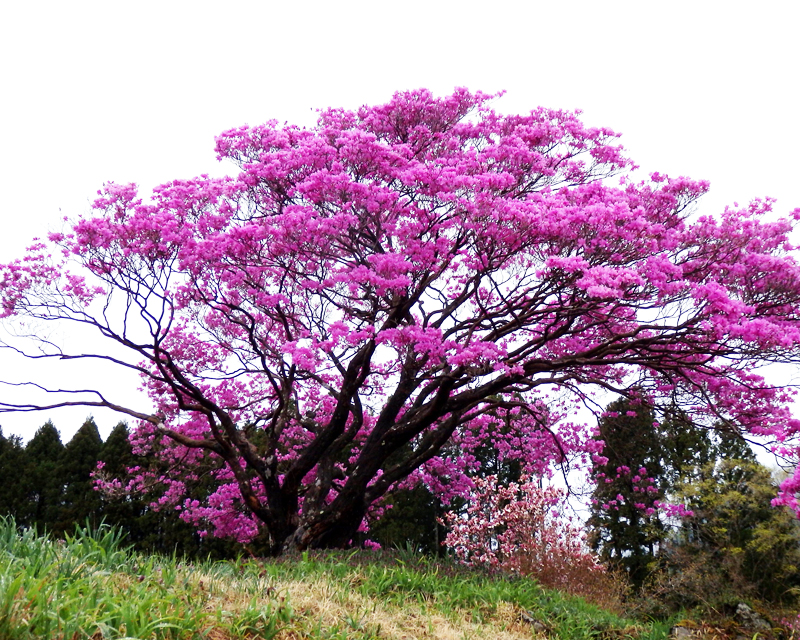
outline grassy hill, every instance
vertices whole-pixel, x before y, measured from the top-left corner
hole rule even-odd
[[[504,640],[539,638],[586,639],[666,639],[671,625],[666,622],[634,622],[573,597],[545,589],[526,578],[504,579],[407,554],[362,552],[311,554],[271,561],[249,560],[230,562],[187,563],[179,559],[139,555],[124,548],[117,532],[106,528],[94,533],[81,531],[64,542],[53,541],[29,531],[18,533],[12,521],[0,521],[0,640],[39,639],[76,640],[80,638],[249,639],[424,639],[461,640],[482,638]]]

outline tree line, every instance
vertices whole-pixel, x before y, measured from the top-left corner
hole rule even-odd
[[[0,516],[13,516],[19,527],[33,528],[59,538],[83,525],[98,526],[102,521],[123,530],[127,542],[143,552],[174,553],[191,557],[232,557],[248,552],[259,553],[257,545],[247,547],[237,542],[199,534],[196,527],[181,520],[180,512],[171,507],[160,509],[152,507],[153,496],[140,493],[111,496],[95,489],[94,477],[100,461],[107,477],[126,479],[129,470],[143,461],[133,453],[127,423],[119,422],[104,442],[93,417],[89,417],[65,445],[62,441],[60,432],[51,421],[46,422],[26,444],[16,435],[5,435],[0,426]],[[420,553],[439,554],[445,537],[444,526],[437,522],[443,509],[431,492],[421,485],[395,494],[391,507],[380,521],[373,524],[368,537],[385,547],[409,547]],[[206,474],[192,488],[193,496],[202,497],[216,487]]]
[[[621,571],[657,614],[709,603],[708,599],[737,602],[746,597],[773,603],[796,602],[800,584],[800,527],[794,513],[785,507],[773,505],[779,479],[758,460],[749,442],[732,426],[717,425],[712,429],[698,427],[677,407],[660,411],[634,400],[622,399],[610,404],[599,423],[597,436],[606,444],[595,466],[596,481],[588,524],[589,542],[605,565]],[[669,502],[675,515],[665,515],[663,504]]]
[[[141,551],[204,557],[227,557],[242,552],[230,541],[200,537],[194,527],[182,521],[174,509],[155,510],[147,497],[142,495],[118,497],[107,496],[94,489],[93,476],[99,461],[104,461],[107,473],[124,478],[128,469],[138,464],[129,441],[129,429],[125,423],[118,423],[104,442],[93,418],[89,417],[65,445],[58,430],[50,420],[39,428],[32,439],[24,444],[19,436],[0,434],[0,515],[13,516],[18,526],[48,533],[58,538],[73,532],[76,526],[98,526],[102,521],[123,530],[127,542]]]

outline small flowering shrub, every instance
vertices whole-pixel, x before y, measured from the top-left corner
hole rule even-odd
[[[586,547],[583,532],[565,513],[565,491],[555,487],[541,487],[529,477],[506,486],[498,485],[496,475],[476,479],[474,492],[465,514],[450,512],[444,518],[450,530],[444,542],[462,562],[472,566],[483,566],[515,574],[534,577],[545,586],[559,589],[611,608],[619,609],[627,587],[619,577],[607,571]]]
[[[793,639],[800,637],[800,613],[796,617],[788,618],[784,618],[780,621],[780,625],[786,629],[790,633],[789,637]]]

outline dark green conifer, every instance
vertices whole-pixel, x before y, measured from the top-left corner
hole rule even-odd
[[[109,524],[117,527],[125,532],[127,542],[137,546],[144,536],[141,519],[146,510],[146,504],[140,495],[133,496],[121,494],[115,495],[107,494],[101,491],[99,497],[101,504],[100,510],[105,521]],[[127,469],[135,465],[135,460],[129,440],[129,431],[126,423],[120,422],[113,429],[101,448],[99,455],[99,460],[102,464],[102,476],[107,479],[113,478],[119,480],[124,484],[127,474]]]
[[[13,436],[5,437],[0,426],[0,516],[12,516],[19,522],[22,515],[27,511],[26,494],[23,482],[23,473],[26,467],[25,449],[19,436]]]
[[[62,505],[64,490],[64,482],[60,474],[62,457],[64,449],[59,433],[51,421],[47,421],[36,433],[25,447],[26,466],[23,472],[23,483],[26,494],[26,503],[19,522],[20,526],[35,526],[40,532],[52,529],[58,518]]]
[[[127,473],[127,469],[135,464],[135,460],[129,440],[130,433],[126,422],[120,422],[113,429],[100,450],[99,459],[104,462],[103,470],[112,477],[121,478]]]
[[[659,517],[656,503],[673,494],[677,486],[702,476],[704,467],[718,455],[706,429],[698,428],[683,411],[673,406],[657,413],[645,404],[623,398],[611,403],[606,410],[607,415],[599,421],[597,437],[605,442],[603,455],[608,461],[595,467],[597,485],[593,493],[593,502],[588,523],[590,530],[590,544],[608,564],[625,570],[633,586],[637,589],[641,587],[649,574],[657,568],[657,558],[669,533],[666,523]]]
[[[659,484],[664,475],[662,456],[663,443],[653,425],[656,416],[650,407],[623,398],[607,406],[606,416],[599,421],[597,437],[605,442],[602,454],[608,461],[595,467],[597,481],[588,525],[590,529],[589,543],[605,563],[626,571],[634,587],[640,586],[651,570],[658,544],[666,536],[663,525],[655,513],[648,513],[657,500],[663,499],[663,490]]]
[[[61,508],[52,530],[53,534],[60,537],[65,533],[71,533],[76,525],[83,525],[87,522],[95,527],[99,522],[100,497],[94,489],[92,474],[96,469],[103,442],[93,417],[89,416],[65,447],[60,459],[59,472],[64,488]]]

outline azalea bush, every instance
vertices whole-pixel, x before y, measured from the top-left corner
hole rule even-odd
[[[347,545],[388,493],[421,481],[444,502],[468,495],[477,452],[491,446],[502,460],[515,460],[531,475],[574,461],[588,465],[601,446],[575,414],[598,391],[623,393],[634,385],[650,403],[679,402],[699,424],[725,424],[773,440],[785,455],[796,458],[799,422],[790,416],[791,393],[768,384],[757,372],[761,363],[795,361],[800,343],[800,274],[789,236],[800,211],[772,220],[770,199],[727,209],[716,216],[693,216],[693,203],[709,188],[706,182],[654,173],[641,180],[612,130],[585,126],[575,112],[539,108],[517,116],[493,110],[494,97],[461,89],[441,99],[424,90],[399,93],[384,105],[323,110],[316,125],[306,129],[274,122],[226,131],[215,141],[218,157],[237,166],[235,176],[172,181],[142,198],[133,184],[106,184],[88,213],[31,247],[23,259],[0,266],[0,312],[9,330],[4,346],[43,365],[51,360],[90,359],[139,374],[150,401],[134,406],[118,400],[112,375],[96,388],[29,386],[42,397],[24,402],[15,391],[0,396],[4,411],[48,410],[71,405],[108,407],[138,421],[132,440],[135,450],[155,463],[138,468],[128,490],[158,490],[163,507],[177,508],[203,531],[244,541],[262,539],[268,552]],[[191,488],[210,475],[219,487],[208,495],[193,495]],[[793,505],[800,475],[785,482],[781,500]],[[73,326],[94,334],[90,341],[78,341]]]
[[[534,577],[543,585],[619,608],[627,588],[622,577],[609,573],[587,546],[583,528],[566,514],[566,491],[553,486],[541,487],[536,479],[523,478],[521,482],[499,485],[496,476],[475,479],[475,488],[465,510],[448,512],[444,519],[449,529],[445,542],[459,560],[468,565],[485,567],[509,573]]]

